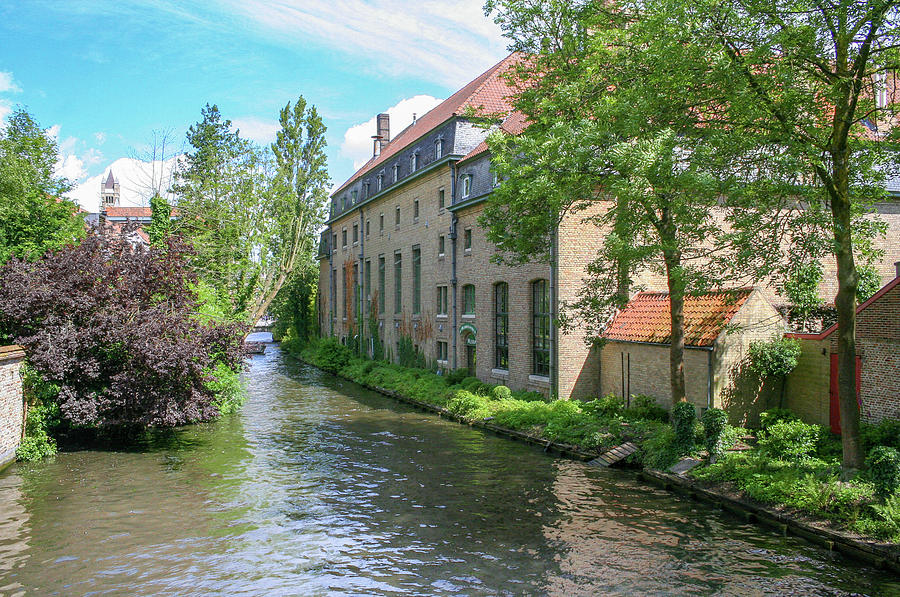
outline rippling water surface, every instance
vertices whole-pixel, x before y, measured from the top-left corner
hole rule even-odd
[[[783,538],[738,521],[712,509],[639,484],[631,474],[549,457],[534,449],[419,412],[283,357],[274,345],[262,356],[254,356],[249,369],[250,399],[240,414],[215,423],[181,429],[142,452],[85,451],[61,454],[48,463],[15,466],[0,475],[0,594],[241,595],[598,595],[602,594],[785,595],[900,595],[900,580],[795,539]]]

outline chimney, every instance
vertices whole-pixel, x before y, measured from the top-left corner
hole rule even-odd
[[[382,148],[390,141],[390,119],[389,114],[385,113],[377,114],[377,133],[376,133],[380,140]]]

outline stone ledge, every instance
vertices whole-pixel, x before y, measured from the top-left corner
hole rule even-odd
[[[17,345],[10,345],[8,346],[0,346],[0,363],[7,361],[21,359],[25,358],[25,352],[24,347]]]

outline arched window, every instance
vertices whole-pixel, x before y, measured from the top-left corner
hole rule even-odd
[[[508,370],[508,300],[508,285],[504,282],[500,282],[494,285],[495,354],[495,369]]]
[[[474,285],[464,285],[462,289],[463,293],[463,306],[462,313],[465,315],[475,315],[475,289]]]
[[[550,327],[551,323],[550,310],[549,285],[547,280],[543,279],[532,282],[532,373],[537,376],[549,377],[550,371]]]

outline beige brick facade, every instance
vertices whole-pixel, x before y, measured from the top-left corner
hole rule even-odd
[[[22,439],[24,418],[24,405],[22,383],[20,372],[24,361],[25,354],[21,347],[15,346],[2,346],[0,350],[0,466],[4,465],[15,458],[15,451]]]

